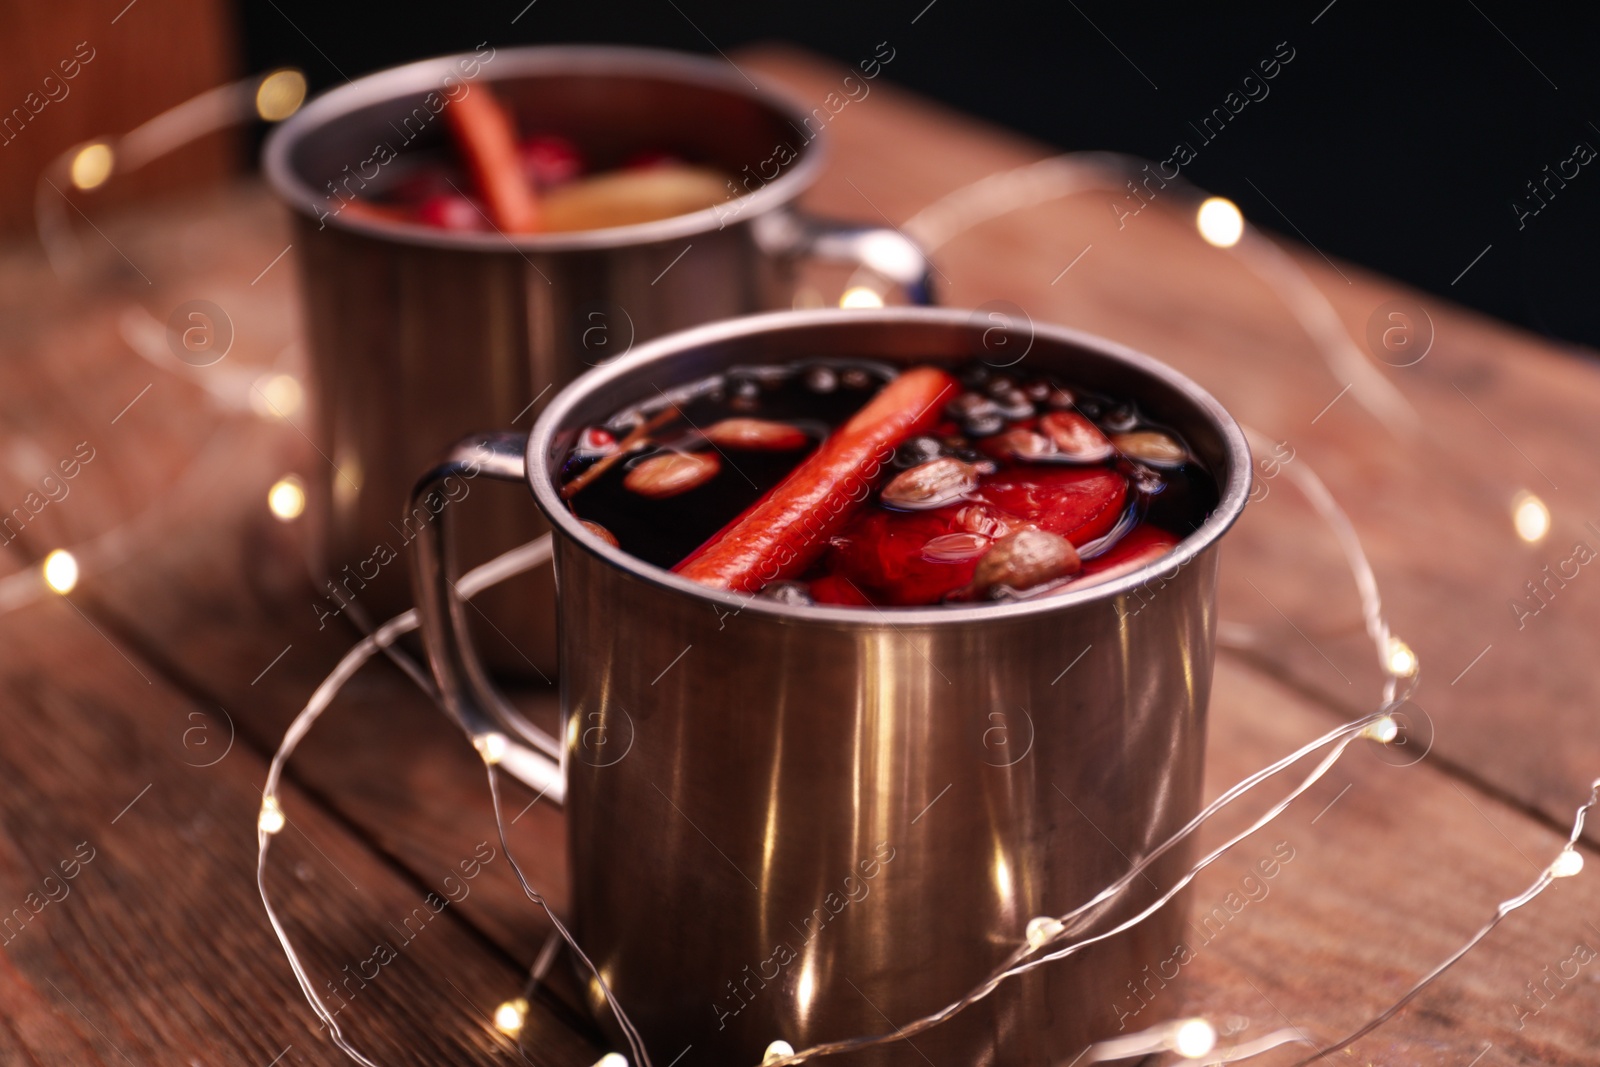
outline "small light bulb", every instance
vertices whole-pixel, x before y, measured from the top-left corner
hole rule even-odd
[[[1412,649],[1399,637],[1390,634],[1387,642],[1386,665],[1388,672],[1396,677],[1410,677],[1416,674],[1419,665],[1417,657]]]
[[[1196,216],[1196,223],[1202,238],[1215,247],[1230,248],[1237,244],[1243,235],[1244,223],[1241,212],[1231,200],[1221,197],[1210,197],[1201,204]]]
[[[71,160],[69,171],[71,183],[80,190],[94,189],[104,183],[111,175],[114,165],[114,155],[110,146],[102,141],[81,146]]]
[[[1549,532],[1551,524],[1551,515],[1547,505],[1537,496],[1525,490],[1515,494],[1512,505],[1512,519],[1515,532],[1520,539],[1529,544],[1537,543],[1543,540]]]
[[[280,479],[270,488],[267,497],[269,510],[279,520],[286,523],[298,518],[305,510],[306,496],[303,484],[297,476],[290,474]]]
[[[304,391],[298,379],[291,374],[275,374],[261,376],[254,382],[249,396],[252,409],[263,418],[288,418],[296,414],[303,404]]]
[[[523,1028],[530,1003],[521,997],[501,1003],[494,1011],[493,1020],[496,1029],[510,1037],[517,1037]]]
[[[881,308],[885,305],[881,295],[871,288],[863,286],[856,286],[845,291],[839,302],[841,308]]]
[[[1215,1046],[1217,1037],[1214,1027],[1204,1018],[1193,1018],[1180,1023],[1174,1032],[1171,1048],[1186,1059],[1198,1059],[1210,1053]]]
[[[1371,722],[1362,732],[1361,736],[1377,741],[1382,744],[1389,744],[1397,738],[1400,732],[1400,726],[1393,717],[1385,715]]]
[[[503,759],[508,747],[507,738],[503,734],[496,732],[490,732],[473,737],[473,742],[485,763],[491,765],[496,765]]]
[[[54,592],[64,595],[68,593],[76,586],[79,576],[79,566],[74,556],[66,550],[58,549],[51,551],[44,559],[41,568],[43,579]]]
[[[281,69],[266,76],[258,87],[255,98],[256,111],[263,120],[271,122],[281,121],[294,113],[304,101],[307,90],[306,79],[300,71],[293,69]]]
[[[281,831],[286,825],[286,817],[276,797],[270,794],[264,795],[258,818],[258,828],[263,832],[269,835],[274,835]]]
[[[1548,872],[1552,878],[1565,878],[1574,876],[1582,871],[1584,864],[1583,856],[1569,845],[1558,856],[1550,867]]]
[[[1058,935],[1065,927],[1055,918],[1047,916],[1039,916],[1030,920],[1026,927],[1026,940],[1030,949],[1037,949]]]
[[[613,1051],[605,1054],[597,1061],[594,1067],[628,1067],[629,1060],[620,1053]]]
[[[780,1059],[792,1056],[795,1050],[788,1042],[778,1039],[770,1043],[764,1053],[762,1061],[763,1065],[770,1064]]]

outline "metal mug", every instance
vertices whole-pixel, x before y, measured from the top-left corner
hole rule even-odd
[[[638,341],[699,323],[793,304],[797,261],[807,257],[864,265],[905,288],[913,302],[931,301],[927,262],[910,240],[891,228],[830,222],[805,215],[794,206],[823,168],[824,131],[809,109],[767,86],[759,91],[723,61],[643,48],[562,46],[507,49],[431,59],[373,74],[320,96],[276,129],[264,148],[266,179],[296,214],[292,244],[298,253],[314,388],[317,446],[328,461],[309,488],[324,543],[315,550],[329,577],[327,614],[342,613],[347,601],[380,618],[409,605],[402,567],[386,567],[414,540],[417,517],[398,514],[415,472],[433,457],[430,449],[480,426],[519,423],[571,378]],[[446,136],[438,114],[484,78],[528,128],[568,136],[599,166],[614,165],[643,147],[670,146],[727,171],[742,196],[721,206],[654,222],[584,232],[520,235],[448,232],[360,217],[342,206],[410,149],[439,145]],[[487,646],[498,667],[549,673],[555,662],[553,586],[543,573],[487,595],[481,606],[500,631]],[[542,532],[537,516],[490,497],[459,505],[473,517],[461,551],[478,561]]]
[[[587,533],[558,494],[558,473],[577,433],[625,406],[733,366],[860,356],[896,364],[959,362],[991,352],[993,323],[973,312],[905,308],[774,313],[704,326],[657,340],[581,378],[555,397],[530,434],[476,434],[417,484],[418,501],[469,469],[526,484],[553,531],[560,620],[563,735],[548,784],[565,786],[574,932],[661,1064],[692,1045],[697,1063],[757,1063],[775,1038],[795,1046],[888,1031],[957,1000],[1021,943],[1031,917],[1062,914],[1086,901],[1195,815],[1200,801],[1206,710],[1213,666],[1218,540],[1243,510],[1251,478],[1248,445],[1230,415],[1196,384],[1148,356],[1067,328],[1036,326],[1024,365],[1136,402],[1153,420],[1178,430],[1218,479],[1220,505],[1169,554],[1137,571],[1084,590],[1002,604],[896,609],[796,606],[710,589],[634,558]],[[1185,932],[1183,898],[1127,932],[1003,985],[991,996],[913,1040],[843,1056],[849,1064],[1059,1064],[1128,1024],[1131,988],[1156,997]],[[455,592],[448,508],[412,559],[427,647],[446,706],[471,732],[533,740],[529,730],[483,680]],[[1099,913],[1097,930],[1151,902],[1191,861],[1180,846]],[[1173,1017],[1172,999],[1130,1029]]]

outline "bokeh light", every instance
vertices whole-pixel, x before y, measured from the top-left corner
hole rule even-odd
[[[1190,1059],[1198,1059],[1210,1053],[1215,1046],[1217,1035],[1213,1026],[1206,1019],[1194,1018],[1185,1021],[1178,1026],[1173,1036],[1173,1050],[1183,1057]]]
[[[1537,495],[1524,490],[1515,495],[1512,505],[1512,521],[1517,536],[1526,543],[1533,544],[1542,541],[1549,532],[1551,524],[1551,515],[1547,505]]]
[[[510,1037],[517,1037],[523,1028],[529,1008],[529,1002],[523,997],[501,1003],[495,1010],[493,1020],[496,1029]]]
[[[271,122],[281,121],[297,111],[306,97],[307,85],[304,75],[296,69],[284,69],[273,72],[264,78],[258,87],[255,98],[256,111],[263,120]]]
[[[95,142],[80,147],[72,158],[69,171],[71,183],[80,190],[94,189],[104,183],[111,175],[114,165],[114,155],[109,145],[102,142]]]
[[[298,518],[304,512],[306,504],[306,495],[303,484],[297,476],[290,474],[276,481],[269,490],[267,500],[269,509],[276,518],[283,522],[290,522]]]
[[[269,794],[264,796],[258,818],[258,828],[263,832],[269,835],[273,835],[281,831],[286,826],[286,817],[276,797]]]
[[[250,392],[250,404],[257,414],[271,418],[289,418],[298,412],[304,401],[304,390],[298,379],[290,374],[263,375],[255,381]]]
[[[1201,235],[1208,243],[1220,248],[1228,248],[1237,244],[1243,235],[1244,222],[1241,212],[1232,201],[1222,197],[1212,197],[1205,200],[1198,209],[1196,223]]]
[[[1408,644],[1396,636],[1390,635],[1386,655],[1386,667],[1391,674],[1397,677],[1412,677],[1418,669],[1418,658]]]
[[[880,308],[884,306],[884,301],[881,295],[871,288],[863,286],[857,286],[846,290],[840,299],[840,308]]]
[[[65,595],[75,587],[79,578],[79,566],[74,556],[66,550],[56,549],[47,554],[42,563],[41,571],[46,584],[57,593]]]

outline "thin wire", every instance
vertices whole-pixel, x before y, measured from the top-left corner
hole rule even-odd
[[[1280,761],[1240,782],[1113,884],[1090,901],[1056,920],[1064,925],[1126,884],[1159,856],[1193,833],[1205,820],[1235,798],[1319,748],[1335,742],[1335,747],[1289,794],[1243,830],[1206,855],[1154,902],[1115,927],[1072,943],[1038,959],[1021,962],[1038,949],[1065,935],[1065,929],[1036,945],[1025,941],[1002,966],[966,995],[936,1011],[899,1027],[893,1032],[820,1044],[764,1063],[764,1067],[790,1067],[816,1057],[878,1046],[923,1033],[992,994],[1002,983],[1045,964],[1057,961],[1136,926],[1169,902],[1200,873],[1228,851],[1277,817],[1285,808],[1325,775],[1352,742],[1361,736],[1372,723],[1383,716],[1380,712],[1346,724]]]
[[[978,179],[947,194],[915,213],[901,228],[930,254],[978,224],[1024,209],[1087,192],[1123,192],[1127,181],[1138,180],[1147,161],[1129,155],[1106,152],[1069,152]],[[1332,376],[1351,385],[1354,397],[1377,421],[1404,438],[1414,437],[1421,419],[1402,393],[1376,367],[1351,338],[1333,304],[1294,259],[1268,238],[1249,226],[1246,239],[1229,250],[1239,262],[1274,292],[1312,341]],[[1181,178],[1170,180],[1194,200],[1208,194]],[[865,279],[861,270],[849,282],[852,286]]]
[[[1497,907],[1494,916],[1457,951],[1448,957],[1420,980],[1383,1012],[1341,1040],[1296,1063],[1292,1067],[1304,1067],[1343,1050],[1382,1025],[1395,1015],[1486,937],[1512,912],[1526,905],[1539,896],[1556,878],[1553,865],[1546,868],[1528,888],[1518,895],[1501,902]],[[1573,827],[1563,851],[1573,850],[1582,832],[1587,812],[1600,802],[1600,778],[1592,783],[1590,796],[1576,811]]]
[[[1352,743],[1386,715],[1380,711],[1343,725],[1236,784],[1123,876],[1088,901],[1055,920],[1060,929],[1034,944],[1025,941],[985,982],[962,999],[889,1034],[830,1043],[766,1061],[766,1067],[786,1067],[817,1056],[896,1041],[926,1030],[988,995],[1004,981],[1063,958],[1139,924],[1172,899],[1202,871],[1245,838],[1266,825],[1326,774]],[[944,198],[919,213],[905,228],[920,235],[926,248],[938,247],[977,222],[1063,195],[1106,187],[1108,173],[1126,168],[1126,156],[1068,154],[983,179]],[[1028,956],[1079,931],[1099,917],[1098,908],[1123,892],[1146,868],[1234,800],[1314,752],[1331,745],[1331,750],[1294,789],[1245,829],[1211,851],[1151,905],[1113,929],[1072,942],[1033,960]],[[1312,337],[1332,372],[1352,379],[1355,397],[1387,426],[1411,429],[1416,415],[1396,389],[1369,365],[1344,330],[1331,305],[1289,255],[1264,238],[1254,238],[1239,260],[1270,284]],[[1389,668],[1390,636],[1374,574],[1352,524],[1318,477],[1304,463],[1282,468],[1333,532],[1342,549],[1361,598],[1365,625],[1384,672],[1384,709],[1411,693],[1417,684],[1416,672],[1401,676]],[[291,726],[268,774],[270,798],[284,761],[346,679],[377,650],[417,626],[414,611],[394,618],[351,650]],[[1505,916],[1535,899],[1555,877],[1548,868],[1528,890],[1500,904],[1492,921],[1383,1013],[1347,1038],[1296,1065],[1302,1067],[1346,1047],[1392,1018],[1418,993],[1474,948]],[[618,1018],[637,1064],[648,1067],[648,1056],[637,1032],[590,961],[511,856],[504,825],[496,768],[486,760],[500,838],[526,895],[544,908],[560,934],[590,968]],[[268,833],[259,829],[258,884],[272,924],[311,1005],[329,1026],[337,1045],[364,1067],[375,1067],[345,1042],[331,1016],[312,993],[307,978],[266,896],[264,878]],[[1237,1061],[1299,1038],[1284,1030],[1231,1048],[1211,1065]],[[1569,849],[1580,835],[1586,811],[1596,803],[1599,779],[1587,803],[1578,809]],[[482,587],[472,580],[507,557],[468,574],[461,584],[464,596]],[[1249,629],[1233,628],[1236,642]],[[534,566],[531,562],[500,577]]]
[[[496,824],[504,852],[526,896],[541,907],[563,940],[582,962],[598,984],[607,1003],[611,1008],[623,1032],[634,1058],[633,1063],[645,1067],[651,1067],[651,1062],[641,1037],[598,969],[551,907],[544,896],[533,888],[513,855],[507,836],[498,781],[498,772],[494,763],[484,760],[492,798]]]
[[[282,773],[296,748],[350,677],[354,675],[372,656],[418,626],[417,612],[413,609],[392,618],[352,647],[317,688],[287,729],[269,767],[263,791],[263,807],[280,804],[277,799]],[[257,889],[270,923],[307,1002],[329,1030],[332,1042],[362,1067],[379,1067],[348,1043],[334,1017],[323,1004],[269,896],[266,884],[268,855],[273,836],[258,819]],[[468,572],[457,585],[466,598],[507,578],[548,562],[553,554],[548,533]]]
[[[1420,680],[1420,667],[1407,676],[1396,675],[1389,666],[1389,648],[1392,635],[1383,611],[1382,601],[1376,577],[1353,524],[1322,481],[1307,463],[1282,464],[1279,469],[1286,474],[1334,535],[1345,557],[1361,602],[1365,628],[1374,645],[1380,667],[1385,676],[1383,698],[1386,705],[1409,697]],[[1252,448],[1266,451],[1274,444],[1264,435],[1248,426],[1242,426]],[[1397,686],[1403,680],[1408,684],[1404,692],[1397,692]]]

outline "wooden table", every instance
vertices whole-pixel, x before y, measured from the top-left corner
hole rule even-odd
[[[82,269],[64,284],[27,243],[0,251],[3,357],[0,505],[22,504],[57,461],[93,453],[0,554],[1,576],[31,568],[54,546],[76,546],[85,573],[70,597],[43,594],[0,615],[4,739],[0,752],[0,909],[0,1063],[341,1064],[300,997],[255,896],[253,830],[266,763],[288,720],[356,636],[342,625],[318,629],[301,525],[276,522],[262,504],[277,477],[321,462],[300,431],[306,418],[264,419],[249,409],[249,384],[262,373],[299,370],[293,261],[284,214],[253,184],[135,215],[91,214]],[[1424,664],[1418,700],[1437,728],[1428,757],[1403,769],[1354,750],[1304,800],[1197,880],[1196,912],[1221,907],[1279,841],[1294,859],[1198,950],[1182,1000],[1168,990],[1133,1020],[1140,1025],[1189,1011],[1249,1024],[1245,1037],[1292,1024],[1327,1042],[1371,1017],[1462,942],[1553,858],[1600,765],[1595,658],[1600,582],[1588,569],[1548,587],[1536,616],[1509,607],[1583,543],[1600,548],[1600,378],[1590,360],[1284,241],[1357,340],[1386,300],[1420,298],[1437,331],[1428,357],[1410,368],[1379,368],[1420,413],[1419,433],[1398,438],[1355,403],[1275,292],[1233,256],[1198,240],[1187,200],[1160,201],[1119,229],[1102,193],[1073,197],[987,221],[940,250],[945,300],[970,307],[994,299],[1131,344],[1179,366],[1321,476],[1346,507],[1370,552],[1394,624]],[[517,889],[496,841],[477,757],[395,668],[378,662],[356,677],[292,766],[270,883],[316,974],[353,971],[487,841],[495,853],[463,897],[426,925],[339,1015],[359,1045],[384,1063],[490,1062],[515,1055],[488,1015],[518,991],[548,927]],[[1222,653],[1212,703],[1209,794],[1377,703],[1378,675],[1344,566],[1327,531],[1281,478],[1248,512],[1226,549],[1220,615],[1268,635],[1256,651]],[[1600,877],[1591,868],[1517,913],[1404,1014],[1334,1062],[1460,1065],[1596,1063],[1600,1042],[1600,943]],[[881,83],[832,121],[833,163],[808,203],[829,215],[902,221],[961,185],[1044,156],[1042,147],[942,111]],[[223,363],[196,370],[162,359],[159,321],[195,297],[227,308],[237,339]],[[578,1016],[554,992],[535,1003],[524,1037],[529,1062],[591,1064],[600,1051]],[[514,823],[513,849],[565,908],[560,811],[540,802]],[[820,102],[845,72],[801,55],[768,51],[739,57],[750,76]],[[1520,489],[1547,501],[1554,528],[1536,545],[1515,536],[1509,508]]]

